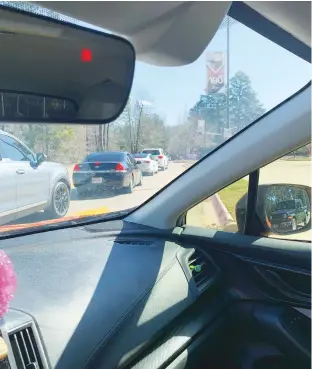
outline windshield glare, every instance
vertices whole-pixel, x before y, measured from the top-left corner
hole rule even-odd
[[[132,91],[124,111],[116,121],[104,126],[98,125],[41,124],[0,124],[0,189],[3,199],[0,205],[0,231],[13,233],[20,229],[37,228],[53,223],[54,229],[64,221],[124,210],[139,206],[199,160],[217,147],[304,86],[310,79],[310,64],[302,60],[234,20],[226,17],[213,39],[196,61],[189,65],[178,67],[158,67],[137,61]],[[0,115],[5,118],[8,107],[5,99],[1,99]],[[138,163],[134,158],[147,157],[150,153],[153,159]],[[18,114],[18,96],[9,102],[16,105],[16,114]],[[16,168],[25,175],[14,178]],[[85,161],[92,164],[84,166]]]

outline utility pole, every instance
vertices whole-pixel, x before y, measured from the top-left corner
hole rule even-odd
[[[226,106],[226,116],[227,128],[229,131],[230,125],[230,121],[229,106],[230,108],[229,100],[230,74],[229,75],[230,67],[230,19],[228,15],[227,18],[227,25],[226,29],[227,37],[227,88],[226,95],[227,93]]]
[[[141,132],[141,119],[143,111],[143,104],[141,100],[138,104],[137,102],[137,106],[139,109],[138,121],[137,126],[136,138],[135,149],[135,150],[133,151],[138,152],[139,141]]]
[[[226,16],[226,17],[218,29],[222,29],[226,28],[226,42],[227,46],[226,59],[226,78],[227,82],[226,91],[226,127],[229,131],[230,125],[230,73],[230,28],[232,25],[237,23],[237,21],[233,19],[228,16]],[[224,128],[222,134],[224,141]]]

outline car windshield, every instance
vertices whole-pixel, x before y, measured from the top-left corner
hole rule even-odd
[[[27,232],[30,227],[38,230],[53,223],[54,229],[68,221],[132,209],[139,206],[177,177],[182,175],[184,171],[267,112],[301,89],[311,78],[310,64],[231,18],[226,16],[215,35],[197,60],[189,65],[174,67],[155,66],[140,61],[136,62],[134,81],[129,99],[122,114],[114,121],[107,125],[99,125],[41,124],[0,124],[0,142],[5,142],[10,133],[10,145],[0,147],[0,192],[2,196],[0,207],[0,235]],[[7,109],[14,107],[19,114],[19,97],[11,97],[10,102],[0,93],[1,116],[5,118]],[[160,156],[160,152],[166,153],[145,168],[136,164],[134,157],[142,157],[147,154]],[[46,155],[37,170],[31,166],[32,160],[28,148],[36,155]],[[14,179],[9,174],[15,168],[28,174]],[[108,162],[102,166],[83,167],[84,160],[91,162]]]
[[[276,210],[290,210],[295,209],[295,202],[294,200],[290,200],[288,201],[282,202],[276,205]]]
[[[150,154],[139,153],[141,154],[134,154],[133,156],[136,158],[145,158]]]

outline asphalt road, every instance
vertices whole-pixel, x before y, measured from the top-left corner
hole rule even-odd
[[[186,168],[185,163],[170,163],[168,170],[161,171],[153,176],[143,176],[143,186],[135,187],[132,194],[123,194],[117,195],[113,193],[109,193],[93,195],[88,195],[83,197],[79,196],[75,188],[72,187],[71,194],[71,200],[69,210],[66,217],[71,216],[83,215],[84,216],[101,214],[114,211],[123,210],[137,206],[141,204],[183,172]],[[39,222],[46,220],[44,212],[39,212],[32,215],[16,221],[10,224],[23,224]],[[73,166],[67,166],[71,178]]]
[[[71,196],[71,201],[68,216],[74,215],[80,212],[84,213],[89,210],[92,214],[92,209],[98,211],[102,209],[108,211],[115,211],[122,210],[140,205],[158,191],[184,171],[186,169],[183,163],[170,163],[168,170],[161,171],[153,176],[143,176],[143,185],[139,187],[135,187],[132,194],[123,194],[119,195],[111,194],[91,195],[81,198],[79,197],[75,188],[72,189]]]

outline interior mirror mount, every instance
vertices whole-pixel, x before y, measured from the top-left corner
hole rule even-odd
[[[104,124],[113,121],[121,114],[128,100],[133,80],[135,61],[135,52],[131,43],[120,37],[53,19],[0,5],[0,39],[2,55],[0,62],[0,122],[13,123],[50,123],[83,124]]]

